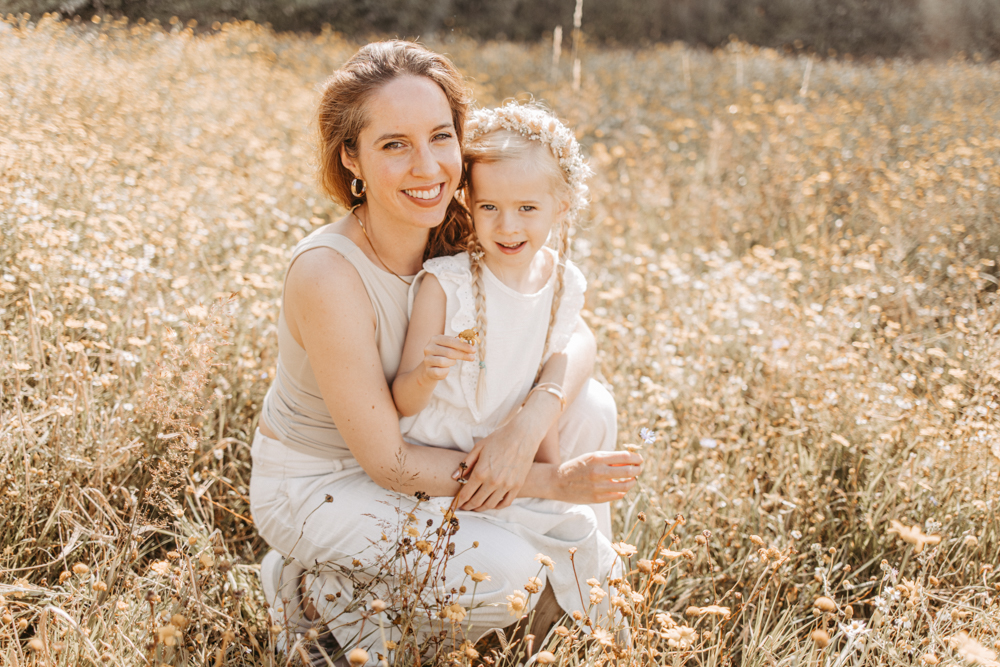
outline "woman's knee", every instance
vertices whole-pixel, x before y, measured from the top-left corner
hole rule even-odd
[[[617,440],[617,410],[613,396],[605,387],[595,380],[591,378],[560,419],[560,441],[563,459],[572,458],[588,452],[614,450]]]

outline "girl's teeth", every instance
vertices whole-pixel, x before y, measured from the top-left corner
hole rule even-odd
[[[440,183],[439,185],[430,190],[404,190],[405,193],[412,197],[420,199],[425,199],[427,200],[435,198],[439,193],[441,189]]]

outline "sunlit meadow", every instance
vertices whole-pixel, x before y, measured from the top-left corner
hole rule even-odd
[[[582,51],[581,90],[573,91],[570,63],[552,68],[551,44],[480,43],[430,40],[467,74],[480,106],[533,95],[574,126],[596,170],[589,222],[575,234],[574,257],[590,280],[585,316],[599,339],[598,374],[618,399],[621,445],[640,445],[647,463],[638,489],[615,508],[625,578],[581,583],[581,605],[609,598],[617,615],[585,630],[568,617],[551,634],[473,646],[460,638],[466,611],[444,599],[436,619],[448,636],[423,658],[439,664],[515,664],[535,653],[538,664],[867,665],[997,664],[1000,635],[1000,305],[997,300],[1000,246],[1000,67],[996,63],[806,60],[738,44],[712,53],[678,46]],[[255,572],[263,549],[248,510],[249,444],[262,398],[274,374],[279,287],[291,247],[306,233],[344,213],[319,194],[314,177],[312,119],[319,85],[359,44],[333,33],[280,36],[254,25],[217,25],[196,36],[189,27],[9,21],[0,26],[0,642],[0,665],[298,665],[316,636],[290,637],[291,652],[274,650],[286,628],[269,621]],[[387,548],[387,560],[421,564],[443,550],[429,538]],[[434,610],[379,604],[362,594],[372,627]],[[417,651],[380,647],[388,664],[412,664]],[[511,597],[512,624],[536,585],[527,581]]]

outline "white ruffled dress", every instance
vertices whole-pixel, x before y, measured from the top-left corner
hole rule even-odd
[[[542,358],[555,288],[555,270],[543,289],[533,294],[523,294],[507,286],[484,265],[483,270],[486,304],[485,346],[486,350],[485,369],[476,362],[460,362],[452,367],[446,379],[438,383],[427,406],[415,416],[401,418],[400,427],[404,438],[411,443],[468,451],[472,449],[476,441],[495,431],[516,406],[527,396]],[[446,296],[445,335],[454,336],[467,329],[476,329],[476,312],[469,255],[462,253],[428,260],[410,288],[409,309],[411,316],[414,297],[424,276],[430,273],[437,278]],[[563,351],[575,329],[578,315],[584,303],[586,280],[578,268],[567,260],[564,276],[564,290],[553,328],[548,354]],[[486,372],[483,406],[477,406],[476,398],[479,375]],[[542,251],[551,253],[555,261],[555,253],[547,248]]]
[[[486,351],[485,370],[476,362],[460,362],[452,367],[446,379],[438,383],[427,406],[419,414],[399,420],[404,439],[415,444],[470,451],[476,441],[493,432],[528,394],[542,357],[555,286],[555,270],[544,288],[535,294],[522,294],[508,287],[484,266],[486,305]],[[593,507],[537,498],[519,498],[508,508],[474,513],[481,518],[490,518],[554,561],[554,569],[543,568],[540,576],[552,585],[557,600],[565,611],[584,610],[587,606],[580,598],[580,588],[589,577],[605,578],[616,560],[608,537],[599,530]],[[475,328],[476,319],[469,254],[465,253],[428,260],[410,289],[409,308],[412,315],[413,298],[425,274],[436,275],[446,295],[445,334],[454,336],[466,329]],[[553,330],[548,354],[563,350],[571,337],[584,302],[586,280],[577,267],[568,261],[564,275],[564,289]],[[486,391],[481,410],[475,402],[480,371],[486,371]],[[526,584],[512,581],[513,590]],[[574,562],[570,560],[570,550],[575,550]]]

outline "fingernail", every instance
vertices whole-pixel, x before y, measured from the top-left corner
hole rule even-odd
[[[459,471],[455,471],[452,475],[452,479],[458,479],[459,477]]]

